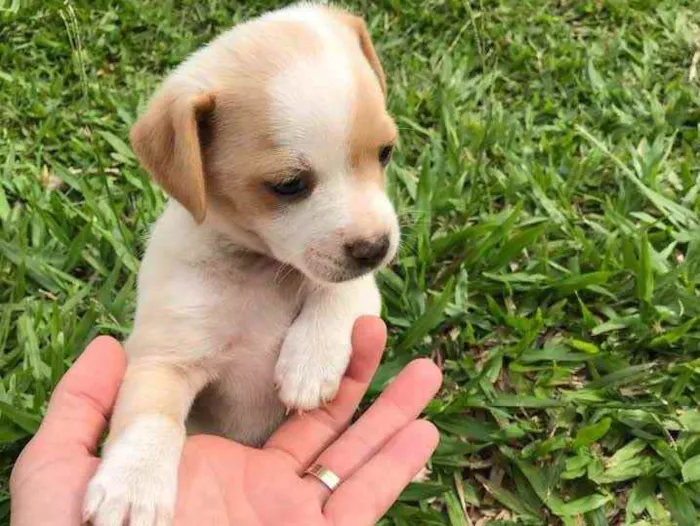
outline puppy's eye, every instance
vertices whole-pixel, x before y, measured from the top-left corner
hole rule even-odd
[[[264,184],[272,193],[282,197],[300,197],[308,191],[308,186],[302,177],[296,176],[277,183],[270,182]]]
[[[382,166],[387,166],[391,159],[393,151],[393,145],[389,144],[390,145],[385,145],[380,148],[379,153],[379,161]]]

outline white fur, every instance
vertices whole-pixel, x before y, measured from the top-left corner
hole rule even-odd
[[[375,225],[376,232],[363,232],[366,236],[389,234],[392,243],[386,259],[392,259],[398,245],[398,225],[394,208],[382,188],[372,185],[360,185],[351,178],[348,137],[351,124],[353,103],[358,95],[349,60],[342,52],[336,36],[330,32],[316,11],[291,11],[282,15],[289,17],[295,14],[302,20],[307,21],[324,43],[321,55],[298,61],[281,71],[272,82],[269,90],[273,101],[278,142],[308,162],[318,176],[319,183],[312,196],[294,208],[293,213],[283,215],[260,229],[277,258],[292,264],[306,273],[310,278],[323,280],[329,272],[324,263],[329,258],[342,259],[344,243],[356,235],[358,220],[364,219]]]
[[[289,330],[282,346],[275,370],[275,379],[280,388],[279,396],[285,406],[305,410],[316,409],[321,403],[331,400],[336,393],[350,357],[351,348],[348,336],[357,317],[364,314],[378,315],[380,310],[380,298],[372,276],[367,276],[351,282],[339,284],[331,288],[320,287],[308,294],[303,310]]]
[[[311,197],[296,207],[291,214],[285,214],[261,229],[269,245],[279,259],[286,261],[314,276],[313,264],[306,249],[315,246],[322,253],[328,252],[318,246],[324,243],[339,245],[339,237],[332,233],[347,228],[352,220],[350,208],[346,198],[349,172],[347,144],[350,125],[352,103],[356,95],[354,82],[347,59],[339,50],[337,41],[314,10],[306,8],[285,10],[271,16],[276,18],[291,19],[306,23],[323,42],[323,53],[300,60],[279,72],[269,87],[278,142],[297,154],[312,166],[319,177],[320,183]],[[325,74],[319,75],[319,68]]]
[[[165,417],[149,414],[134,421],[115,444],[107,451],[99,468],[89,485],[84,506],[84,522],[89,520],[96,525],[109,525],[120,526],[127,523],[131,526],[170,525],[175,504],[177,485],[177,473],[180,455],[185,436],[184,428]]]

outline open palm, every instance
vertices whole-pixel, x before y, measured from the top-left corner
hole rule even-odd
[[[437,445],[438,435],[432,424],[415,419],[440,385],[441,377],[438,368],[428,360],[418,360],[411,363],[357,422],[347,427],[376,369],[385,341],[385,328],[377,318],[363,318],[356,324],[353,336],[353,356],[336,399],[325,408],[292,417],[276,432],[263,449],[250,448],[218,437],[194,436],[186,442],[180,467],[178,497],[175,524],[298,525],[311,526],[327,524],[360,526],[374,524],[423,465]],[[94,450],[112,404],[124,369],[124,355],[114,340],[97,339],[88,349],[57,388],[40,431],[23,453],[14,470],[11,484],[13,526],[78,524],[85,488],[99,461],[94,455]],[[316,461],[333,470],[343,481],[332,495],[320,482],[303,472]]]

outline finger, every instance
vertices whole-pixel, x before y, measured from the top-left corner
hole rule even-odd
[[[340,485],[328,500],[323,513],[334,526],[367,526],[375,524],[395,501],[401,492],[426,463],[438,444],[439,434],[435,426],[426,421],[419,420],[411,423],[400,431],[373,457],[351,477]]]
[[[334,472],[342,481],[347,479],[381,449],[386,442],[396,433],[414,420],[433,397],[441,385],[442,376],[438,367],[428,359],[419,359],[410,363],[359,420],[354,424],[319,456],[316,462]],[[329,492],[327,488],[312,477],[304,477],[305,481],[314,487],[322,504],[328,498]]]
[[[371,316],[363,316],[357,320],[353,328],[352,339],[353,351],[350,362],[335,399],[326,406],[310,412],[293,416],[282,425],[267,442],[265,448],[282,452],[293,464],[299,473],[303,472],[310,464],[347,426],[368,387],[380,360],[386,341],[386,327],[381,319]]]
[[[76,446],[83,447],[93,454],[113,406],[126,365],[126,357],[119,343],[111,337],[99,337],[90,343],[83,353],[58,384],[51,398],[45,418],[36,436],[36,440],[49,442],[63,446]]]

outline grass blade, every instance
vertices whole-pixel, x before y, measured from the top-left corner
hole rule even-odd
[[[449,302],[452,298],[455,280],[451,277],[440,295],[429,305],[424,313],[404,334],[402,338],[396,347],[396,352],[401,353],[405,352],[413,347],[417,344],[435,327],[443,321],[443,313]]]
[[[661,480],[661,489],[667,507],[678,526],[694,526],[698,523],[695,509],[684,488],[668,480]]]

